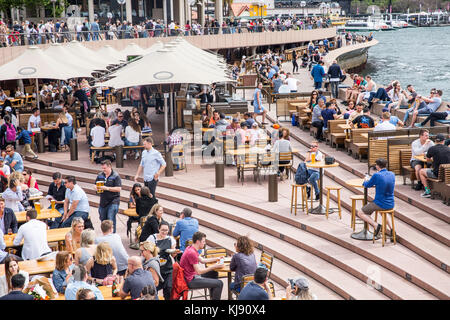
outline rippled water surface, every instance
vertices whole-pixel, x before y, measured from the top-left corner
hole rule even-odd
[[[408,84],[413,84],[419,94],[428,94],[431,88],[435,88],[443,90],[443,96],[446,101],[450,101],[450,27],[433,27],[431,28],[409,28],[383,32],[384,31],[374,33],[375,37],[379,42],[379,44],[369,49],[369,57],[364,74],[371,74],[375,82],[387,85],[392,79],[397,79],[401,82],[403,89]]]

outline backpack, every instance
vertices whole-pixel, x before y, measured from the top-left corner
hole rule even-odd
[[[6,124],[6,140],[8,143],[11,142],[15,142],[16,138],[16,131],[15,127],[11,124]]]
[[[307,183],[309,176],[306,166],[307,165],[303,162],[301,163],[300,163],[295,174],[295,180],[296,184],[302,185]]]

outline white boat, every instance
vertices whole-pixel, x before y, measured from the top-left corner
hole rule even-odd
[[[348,31],[379,31],[381,28],[378,23],[375,22],[370,20],[364,21],[366,20],[349,20],[344,24],[346,25],[337,26],[338,31],[339,30]]]

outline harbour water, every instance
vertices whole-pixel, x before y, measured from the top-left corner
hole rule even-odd
[[[369,57],[363,74],[370,74],[376,83],[387,85],[394,79],[398,79],[405,90],[407,85],[412,83],[419,94],[427,95],[432,87],[443,90],[443,97],[445,101],[450,101],[450,27],[422,27],[420,28],[411,28],[382,32],[383,31],[373,33],[375,37],[380,43],[369,50]]]

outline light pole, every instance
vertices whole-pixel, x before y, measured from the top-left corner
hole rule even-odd
[[[306,5],[306,1],[302,1],[301,0],[300,5],[302,8],[302,13],[304,18],[305,18],[304,9]]]
[[[118,0],[116,1],[120,4],[121,8],[121,22],[123,22],[123,5],[125,4],[126,0]]]

